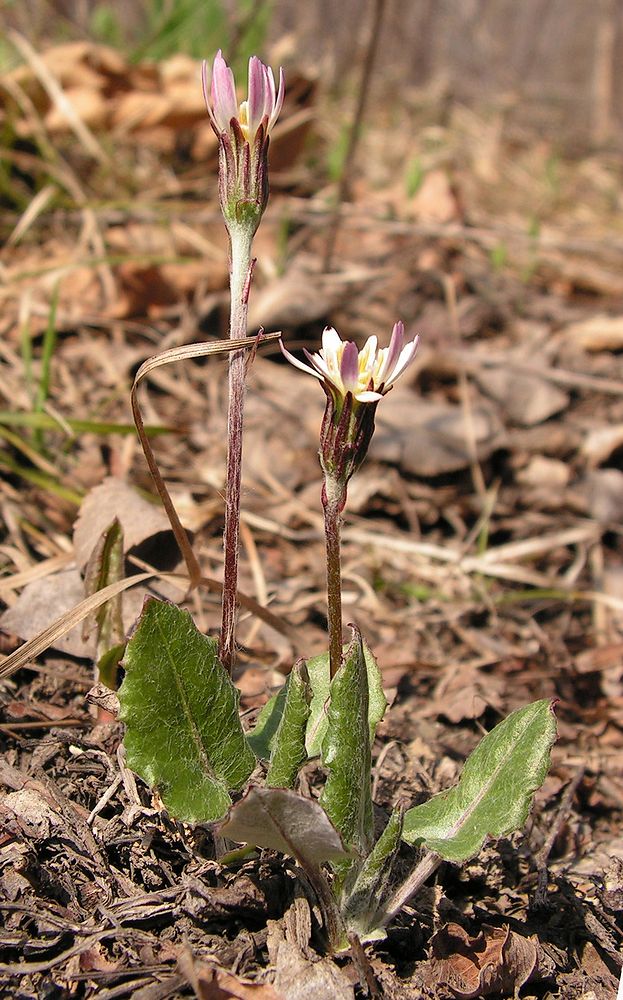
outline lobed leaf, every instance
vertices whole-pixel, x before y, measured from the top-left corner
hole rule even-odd
[[[242,729],[238,712],[239,694],[218,659],[216,641],[199,633],[189,613],[169,603],[150,598],[146,602],[136,628],[128,643],[123,664],[127,673],[119,690],[120,718],[126,725],[125,745],[128,765],[157,790],[170,814],[187,822],[205,822],[222,818],[231,803],[229,789],[241,789],[257,763]]]
[[[551,749],[556,738],[556,723],[552,702],[546,699],[532,703],[514,712],[487,734],[468,758],[459,781],[456,786],[409,810],[405,816],[403,838],[407,843],[425,847],[449,861],[463,862],[477,854],[488,837],[496,838],[507,835],[523,826],[527,818],[534,794],[543,782],[549,768]]]

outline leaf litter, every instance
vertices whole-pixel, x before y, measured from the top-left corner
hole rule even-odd
[[[525,235],[535,196],[535,158],[548,156],[530,143],[499,143],[495,174],[485,178],[473,152],[482,122],[456,109],[441,133],[455,176],[436,164],[415,196],[363,170],[339,221],[334,272],[322,274],[329,205],[302,148],[303,133],[325,143],[311,80],[275,131],[273,197],[262,231],[250,329],[281,327],[289,347],[315,344],[325,321],[361,342],[401,317],[424,345],[409,382],[390,394],[344,530],[346,616],[365,615],[367,636],[395,697],[375,748],[378,824],[383,826],[407,780],[412,805],[450,786],[481,732],[532,698],[557,699],[562,734],[526,835],[505,840],[461,869],[443,865],[434,886],[410,903],[382,943],[365,946],[373,983],[384,996],[612,997],[621,967],[622,750],[620,489],[623,376],[620,305],[623,244],[609,233],[611,214],[591,190],[588,235],[579,239],[572,213],[540,191],[546,217],[536,239]],[[68,627],[90,611],[61,616],[86,598],[81,571],[102,531],[118,516],[126,535],[126,570],[141,587],[178,570],[171,597],[182,603],[186,580],[135,439],[95,424],[130,424],[129,393],[137,369],[149,356],[225,333],[228,271],[211,172],[216,150],[196,85],[197,65],[184,57],[133,66],[113,50],[85,43],[58,46],[38,57],[22,42],[23,66],[3,76],[3,122],[14,122],[19,141],[7,150],[16,194],[3,266],[0,409],[30,417],[43,373],[40,345],[58,286],[57,335],[40,436],[25,423],[0,442],[2,652],[10,657],[22,638],[36,640],[2,668],[2,736],[1,977],[13,996],[259,997],[364,996],[371,984],[355,957],[321,958],[318,907],[290,863],[267,851],[224,868],[216,859],[212,834],[173,822],[119,753],[120,725],[96,720],[84,696],[93,683],[92,651],[66,645]],[[324,652],[324,576],[315,451],[322,403],[266,349],[250,372],[241,589],[245,592],[238,673],[244,712],[252,713],[277,689],[296,655]],[[141,402],[146,423],[183,429],[153,443],[163,476],[205,574],[216,582],[187,603],[203,632],[217,632],[224,461],[224,361],[198,358],[146,375],[151,391]],[[402,175],[400,140],[379,160],[380,127],[364,135],[361,162],[380,160],[394,180]],[[268,612],[296,633],[298,643],[271,627]],[[511,159],[525,185],[501,180]],[[41,193],[26,213],[18,207],[36,185]],[[117,153],[111,175],[104,170],[111,137]],[[185,155],[177,144],[181,128],[193,136]],[[569,167],[567,193],[573,205],[574,175]],[[282,240],[293,229],[285,263]],[[67,420],[93,420],[83,431]],[[62,162],[44,153],[59,146]],[[302,778],[313,789],[313,766]]]

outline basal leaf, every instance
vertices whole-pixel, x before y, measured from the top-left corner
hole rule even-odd
[[[362,865],[351,886],[347,886],[348,895],[342,907],[342,915],[347,928],[356,932],[361,939],[368,940],[383,938],[386,932],[381,929],[383,924],[383,900],[389,890],[393,864],[398,851],[403,829],[403,810],[397,809],[392,814],[383,832]]]
[[[305,798],[288,789],[268,788],[252,786],[231,810],[227,818],[219,827],[219,833],[229,839],[276,850],[294,857],[301,862],[304,868],[316,867],[325,861],[343,859],[349,857],[339,835],[324,811],[316,801]]]
[[[259,760],[270,761],[271,747],[279,727],[283,714],[287,693],[287,682],[269,700],[262,708],[258,714],[255,726],[247,735],[248,743]]]
[[[507,835],[523,826],[527,818],[534,794],[543,782],[549,767],[551,749],[556,737],[556,724],[552,702],[541,700],[515,711],[487,734],[468,758],[458,784],[454,787],[411,809],[405,815],[403,839],[411,844],[422,845],[449,861],[462,862],[477,854],[488,837],[496,838]]]
[[[185,822],[212,821],[223,816],[231,803],[229,789],[241,789],[255,766],[255,757],[245,738],[238,714],[239,694],[218,659],[216,641],[199,633],[189,613],[170,604],[150,598],[145,604],[137,626],[128,643],[123,663],[126,675],[119,691],[121,720],[126,724],[125,744],[128,765],[157,790],[170,813]]]
[[[305,743],[306,726],[310,710],[309,706],[311,695],[306,665],[302,660],[294,665],[285,685],[286,694],[282,716],[277,730],[271,744],[270,766],[266,779],[266,785],[273,787],[293,788],[300,767],[307,758]]]
[[[327,714],[330,684],[329,653],[323,653],[306,661],[312,692],[312,698],[307,729],[306,743],[308,757],[312,758],[320,755],[323,741],[327,728]],[[387,701],[383,691],[381,674],[375,658],[364,639],[363,648],[365,663],[367,669],[369,706],[368,711],[370,744],[373,743],[377,725],[383,717],[387,706]],[[349,647],[344,645],[344,655]]]
[[[322,760],[329,773],[319,802],[341,835],[345,845],[357,855],[365,856],[369,850],[373,829],[371,790],[371,755],[369,713],[368,678],[361,636],[353,626],[353,639],[344,653],[344,662],[331,682],[326,732],[322,744]]]

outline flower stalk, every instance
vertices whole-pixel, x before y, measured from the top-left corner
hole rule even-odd
[[[229,399],[228,406],[225,516],[223,540],[224,554],[224,569],[221,630],[219,648],[219,657],[226,670],[232,674],[235,658],[235,635],[237,612],[237,593],[240,521],[244,405],[246,364],[245,350],[240,350],[231,355],[228,376]],[[253,233],[245,226],[230,229],[230,280],[231,296],[229,336],[233,339],[246,336],[247,326],[249,293],[253,267],[252,250]]]
[[[321,498],[324,510],[327,570],[327,588],[330,676],[334,677],[341,665],[342,653],[341,563],[340,542],[341,515],[346,503],[348,482],[365,458],[374,432],[376,408],[379,402],[414,359],[418,344],[418,337],[404,345],[404,325],[400,321],[394,325],[389,347],[377,350],[377,337],[370,337],[360,352],[354,342],[342,341],[334,329],[326,328],[323,334],[321,351],[313,355],[305,351],[309,364],[305,364],[292,355],[280,344],[284,356],[295,366],[319,379],[327,399],[320,435],[319,459],[324,476]]]
[[[268,201],[268,160],[269,134],[280,113],[284,98],[284,75],[280,69],[278,91],[271,69],[254,56],[249,60],[248,98],[238,106],[233,74],[219,50],[214,61],[210,88],[207,79],[207,65],[203,63],[202,76],[203,90],[210,122],[219,142],[219,200],[229,238],[231,299],[229,335],[231,339],[243,338],[247,335],[248,301],[253,268],[252,243]],[[224,569],[222,619],[219,654],[223,666],[232,674],[235,658],[235,631],[236,627],[243,429],[246,359],[244,351],[238,351],[231,355],[229,366],[228,438],[224,539]]]

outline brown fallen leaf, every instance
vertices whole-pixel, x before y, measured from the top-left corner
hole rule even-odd
[[[0,626],[25,640],[32,639],[64,614],[72,609],[84,599],[84,585],[80,574],[76,566],[71,566],[61,571],[39,580],[34,580],[24,587],[16,601],[0,615]],[[77,625],[53,643],[54,648],[70,655],[85,658],[92,658],[95,651],[95,638],[83,639],[81,627]]]
[[[501,406],[504,413],[514,422],[522,426],[532,426],[540,423],[569,406],[569,395],[545,379],[500,367],[500,368],[481,369],[475,373],[475,378],[482,391],[497,402]]]
[[[192,987],[198,1000],[285,1000],[282,994],[280,994],[270,985],[245,982],[226,970],[213,966],[197,962],[190,949],[186,948],[178,956],[178,966]]]
[[[446,985],[456,997],[466,1000],[498,993],[506,994],[515,993],[527,982],[546,978],[553,970],[552,962],[544,955],[536,937],[524,937],[506,927],[499,928],[483,925],[481,932],[472,938],[463,927],[455,923],[449,923],[437,931],[431,940],[431,957],[422,970],[427,985]]]
[[[133,488],[121,479],[110,476],[88,493],[81,506],[74,528],[74,549],[78,565],[84,568],[103,532],[107,530],[114,519],[118,518],[123,529],[125,546],[126,551],[140,544],[149,538],[162,532],[170,531],[169,521],[158,503],[152,503],[145,499]]]
[[[579,322],[569,324],[561,331],[565,340],[589,352],[595,352],[608,350],[615,351],[623,348],[623,316],[610,316],[601,314]]]
[[[473,407],[471,414],[471,429],[466,427],[465,413],[460,406],[434,402],[419,398],[407,387],[398,387],[383,400],[383,408],[379,407],[377,418],[377,429],[370,448],[370,458],[398,465],[404,470],[416,475],[435,476],[459,470],[468,466],[471,460],[469,442],[473,434],[478,459],[482,461],[503,444],[503,427],[495,413],[480,404]]]

